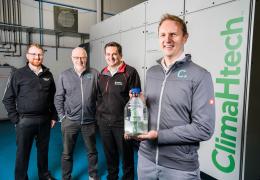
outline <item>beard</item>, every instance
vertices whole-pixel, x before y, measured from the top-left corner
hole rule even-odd
[[[42,61],[40,60],[34,60],[29,63],[36,67],[38,67],[42,65]]]

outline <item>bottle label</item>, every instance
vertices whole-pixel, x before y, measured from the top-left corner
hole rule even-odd
[[[125,133],[129,135],[134,136],[144,133],[148,131],[148,127],[147,110],[146,108],[140,99],[139,100],[133,101],[130,100],[130,103],[127,104],[125,108]]]

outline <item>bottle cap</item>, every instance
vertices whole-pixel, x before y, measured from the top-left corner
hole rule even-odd
[[[141,91],[140,88],[132,88],[131,91],[132,94],[140,94]]]

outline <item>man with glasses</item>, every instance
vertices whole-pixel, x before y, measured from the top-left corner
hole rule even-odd
[[[84,142],[88,152],[88,161],[89,165],[88,167],[89,179],[99,179],[98,174],[97,168],[98,158],[98,154],[96,148],[96,123],[95,119],[96,105],[97,81],[98,74],[97,70],[87,67],[87,54],[85,50],[80,47],[76,47],[72,52],[72,56],[73,68],[70,68],[61,73],[57,83],[57,91],[55,97],[55,105],[58,112],[59,118],[61,122],[61,126],[63,142],[62,165],[62,179],[67,180],[72,179],[71,175],[73,167],[73,153],[77,138],[80,132],[81,132]]]
[[[37,154],[38,175],[40,180],[53,180],[56,178],[53,178],[48,170],[48,150],[50,135],[50,129],[54,126],[57,119],[57,113],[55,109],[54,103],[55,85],[52,74],[46,66],[42,65],[44,50],[39,44],[30,44],[27,49],[26,57],[28,61],[26,66],[15,71],[10,77],[3,99],[3,103],[5,106],[11,121],[15,124],[17,149],[16,154],[15,177],[16,180],[28,180],[28,176],[27,173],[31,149],[34,139],[36,140]]]

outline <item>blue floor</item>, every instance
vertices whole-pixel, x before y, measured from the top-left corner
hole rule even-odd
[[[16,151],[15,138],[15,130],[13,125],[8,121],[0,121],[0,179],[7,180],[13,180],[14,178],[15,155]],[[49,151],[49,169],[54,177],[61,180],[61,163],[60,161],[62,149],[62,142],[61,137],[60,124],[58,123],[51,131],[51,135]],[[74,163],[73,172],[72,177],[73,175],[73,180],[88,180],[87,163],[88,165],[83,141],[81,137],[79,137],[74,154]],[[103,149],[99,136],[97,136],[97,146],[99,158],[98,167],[99,165],[99,174],[102,180],[105,180],[107,175],[105,159]],[[37,170],[36,149],[34,144],[32,150],[30,160],[29,168],[28,172],[29,180],[37,180],[38,178]],[[135,163],[137,160],[137,156],[135,151]],[[120,167],[120,177],[122,176],[122,172]]]

